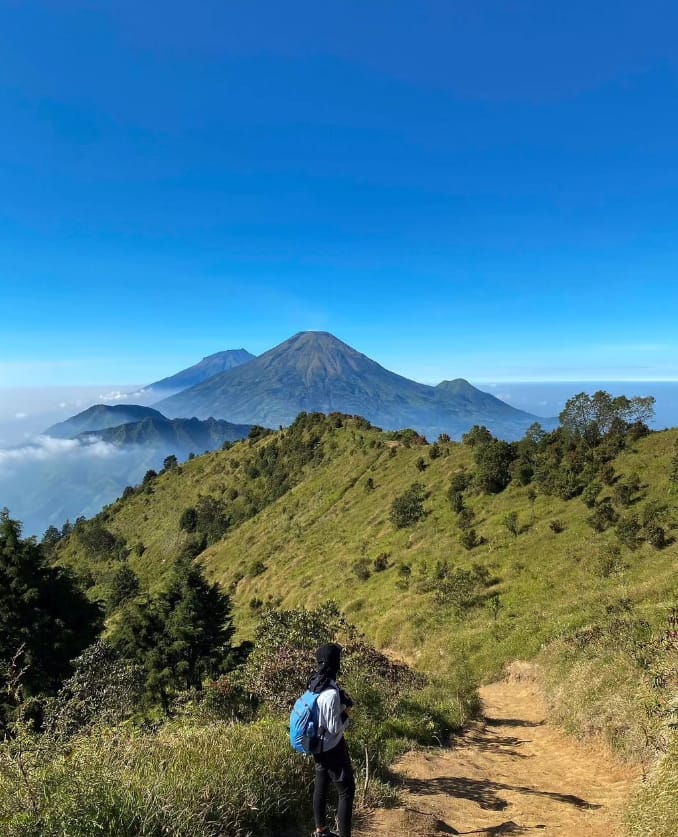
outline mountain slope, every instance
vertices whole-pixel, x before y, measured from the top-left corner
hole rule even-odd
[[[595,508],[614,506],[622,524],[658,509],[668,537],[663,548],[655,548],[646,540],[630,544],[627,524],[598,531],[591,522],[592,511],[579,496],[568,500],[547,493],[540,483],[512,484],[498,494],[486,495],[469,485],[462,502],[479,538],[470,550],[461,543],[464,530],[450,500],[451,480],[476,470],[474,447],[443,442],[434,447],[402,442],[355,419],[307,416],[282,432],[198,457],[136,489],[101,513],[96,521],[126,542],[131,552],[127,560],[146,588],[157,588],[175,558],[203,544],[181,522],[189,508],[221,513],[226,529],[198,557],[203,566],[232,595],[240,638],[250,638],[263,605],[316,607],[330,599],[381,648],[449,681],[444,700],[456,700],[454,678],[490,682],[509,661],[537,658],[545,665],[550,701],[570,729],[606,733],[612,743],[633,757],[645,757],[652,732],[667,733],[656,710],[676,699],[651,674],[668,668],[660,642],[675,600],[678,509],[670,477],[678,431],[662,431],[633,441],[613,458],[614,482],[601,485]],[[107,579],[119,560],[92,560],[77,532],[59,545],[58,559],[97,583],[90,593],[105,600]],[[402,529],[391,521],[392,504],[416,483],[420,483],[424,516]],[[634,483],[637,495],[631,499],[618,487]],[[675,763],[666,762],[672,781],[676,781]]]
[[[142,421],[128,423],[98,431],[92,431],[79,434],[78,438],[86,442],[94,438],[119,446],[138,445],[163,448],[167,453],[184,454],[190,452],[200,452],[217,449],[226,441],[232,442],[247,437],[251,425],[237,425],[223,420],[209,419],[203,421],[196,419],[168,419],[160,417],[145,417]]]
[[[254,355],[244,349],[220,351],[219,352],[205,357],[198,363],[177,373],[150,384],[147,388],[160,391],[165,390],[183,390],[195,386],[216,375],[246,363],[254,359]]]
[[[154,585],[193,537],[179,526],[182,512],[207,495],[222,503],[229,524],[226,535],[200,556],[212,575],[235,594],[241,627],[246,629],[256,612],[248,604],[273,598],[289,607],[334,598],[358,625],[382,646],[388,645],[433,667],[461,658],[487,676],[495,675],[506,660],[535,655],[543,643],[603,616],[617,595],[643,605],[646,619],[673,590],[677,543],[659,551],[647,544],[623,554],[624,573],[601,576],[608,547],[616,542],[614,530],[598,533],[586,522],[591,512],[580,499],[564,500],[538,492],[534,499],[529,487],[513,486],[496,495],[465,495],[465,504],[475,515],[474,525],[482,542],[470,551],[460,543],[461,530],[447,494],[452,476],[474,470],[472,447],[450,443],[440,445],[440,455],[417,465],[427,448],[394,443],[386,434],[346,418],[335,428],[330,420],[304,431],[300,444],[305,463],[292,484],[261,502],[267,490],[266,468],[277,461],[287,467],[280,445],[290,441],[290,431],[199,457],[157,478],[150,495],[143,492],[111,506],[102,516],[106,526],[131,544],[144,543],[143,555],[129,560],[146,585]],[[669,431],[650,435],[616,458],[614,467],[621,480],[637,472],[644,487],[642,502],[663,502],[668,490],[668,465],[678,433]],[[491,583],[471,608],[458,613],[453,602],[438,602],[436,566],[445,564],[465,571],[484,566]],[[391,503],[416,481],[423,487],[425,516],[415,525],[398,530],[390,520]],[[62,559],[76,566],[88,561],[75,540],[63,544]],[[510,512],[518,514],[518,535],[511,534],[503,521]],[[375,570],[374,560],[385,555],[385,569]],[[556,519],[563,531],[555,532],[550,524]],[[366,563],[366,577],[355,565]],[[496,613],[489,607],[498,595]]]
[[[44,431],[44,435],[56,438],[70,439],[86,432],[99,431],[131,422],[138,422],[147,418],[161,420],[166,418],[158,410],[148,407],[130,404],[112,405],[101,405],[93,406],[77,414],[62,422],[55,424]]]
[[[538,418],[518,410],[462,381],[432,387],[415,382],[389,371],[331,335],[323,332],[302,332],[246,364],[218,375],[205,382],[159,402],[157,406],[169,416],[221,417],[235,422],[259,424],[270,427],[290,424],[299,412],[338,412],[363,416],[379,426],[389,430],[411,427],[428,436],[446,433],[458,437],[476,423],[485,424],[496,434],[505,438],[518,438]]]

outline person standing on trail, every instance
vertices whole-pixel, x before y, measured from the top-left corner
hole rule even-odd
[[[347,711],[352,705],[352,700],[335,684],[340,668],[341,647],[333,642],[319,647],[316,653],[317,667],[308,684],[308,690],[320,694],[317,701],[319,730],[322,730],[323,744],[321,752],[313,755],[315,763],[315,781],[313,803],[316,836],[331,837],[351,837],[352,810],[355,791],[354,775],[344,734],[349,722]],[[330,782],[336,787],[338,795],[338,810],[337,815],[339,831],[338,835],[328,829],[326,822],[326,807]]]

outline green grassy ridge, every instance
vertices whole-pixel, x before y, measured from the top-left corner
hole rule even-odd
[[[612,532],[596,534],[585,521],[590,512],[579,499],[567,501],[540,495],[531,507],[526,488],[510,487],[500,495],[471,497],[468,504],[476,513],[477,529],[486,542],[469,553],[458,542],[458,530],[445,493],[453,472],[470,465],[470,452],[462,446],[450,446],[448,455],[432,461],[422,474],[415,465],[423,450],[400,448],[393,458],[382,452],[370,473],[377,488],[367,494],[360,476],[361,452],[354,453],[332,471],[329,492],[328,475],[319,468],[293,491],[201,556],[211,575],[227,586],[253,561],[260,560],[268,567],[264,574],[238,582],[235,595],[244,629],[255,616],[245,617],[248,600],[273,596],[287,606],[334,597],[351,619],[379,644],[416,658],[426,670],[436,670],[444,657],[455,665],[463,655],[483,678],[495,677],[503,664],[516,656],[533,656],[545,642],[597,618],[616,597],[628,596],[651,617],[669,604],[674,587],[672,575],[677,550],[675,544],[660,552],[644,544],[636,553],[623,552],[628,567],[620,577],[600,578],[595,571],[598,548],[615,537]],[[431,596],[396,588],[396,567],[405,561],[412,566],[414,578],[424,562],[430,567],[440,559],[467,568],[479,562],[500,580],[486,592],[500,594],[503,605],[496,620],[480,607],[458,619],[449,609],[431,605]],[[644,483],[650,483],[646,498],[666,500],[668,484],[666,464],[677,433],[656,434],[636,443],[637,453],[627,452],[614,463],[620,475],[638,471]],[[395,530],[388,517],[391,501],[414,481],[422,482],[428,494],[426,519],[409,529]],[[364,553],[372,559],[383,552],[390,553],[391,568],[360,583],[352,572],[351,564]],[[503,516],[517,510],[520,524],[530,528],[515,539],[504,529]],[[547,524],[557,517],[566,529],[558,535]]]
[[[658,551],[646,543],[634,551],[621,547],[621,566],[607,577],[601,570],[601,549],[618,541],[613,529],[597,534],[586,521],[591,512],[578,497],[568,501],[540,493],[531,501],[528,488],[511,485],[498,495],[466,495],[465,502],[476,514],[475,526],[484,543],[469,552],[460,545],[457,521],[446,494],[453,474],[473,468],[472,448],[454,443],[441,444],[442,456],[430,460],[427,446],[399,446],[391,454],[392,436],[345,419],[343,427],[323,427],[323,460],[303,467],[296,485],[205,550],[199,558],[210,576],[232,592],[239,638],[251,638],[259,614],[252,601],[310,607],[332,598],[373,643],[413,662],[420,670],[437,676],[449,703],[454,705],[456,683],[492,680],[510,660],[536,658],[541,662],[555,718],[574,734],[601,733],[628,758],[641,756],[645,706],[649,695],[638,668],[631,665],[625,651],[607,647],[576,648],[569,640],[578,633],[607,623],[610,611],[625,601],[634,616],[659,629],[678,596],[675,572],[678,543]],[[144,554],[130,554],[129,562],[148,587],[159,585],[188,536],[178,528],[181,512],[204,494],[226,500],[233,488],[245,495],[258,487],[245,473],[258,448],[273,443],[279,434],[253,443],[243,441],[229,450],[204,455],[158,477],[150,488],[111,506],[101,515],[105,525],[130,545],[143,541]],[[668,480],[678,429],[654,433],[633,443],[612,462],[621,479],[638,473],[642,486],[640,500],[621,513],[637,512],[649,500],[669,506],[670,535],[676,537],[678,494]],[[485,567],[493,580],[477,604],[462,613],[436,602],[435,593],[417,591],[421,569],[445,560],[459,568]],[[650,814],[673,824],[676,806],[666,794],[655,793],[663,781],[676,782],[675,768],[664,758],[655,781],[643,789],[632,811],[634,833],[641,834]],[[424,486],[426,517],[413,526],[397,530],[389,519],[391,503],[416,481]],[[373,559],[388,553],[388,568],[359,581],[352,567],[359,558]],[[76,538],[70,538],[59,549],[60,560],[82,569],[86,562]],[[522,532],[514,538],[503,523],[508,512],[517,512]],[[399,589],[398,567],[406,562],[413,569],[409,589]],[[565,528],[557,535],[548,524],[557,517]],[[489,603],[496,594],[502,604],[495,612]],[[600,497],[611,496],[614,489],[605,486]],[[423,472],[416,465],[422,456],[427,466]]]
[[[452,474],[473,467],[471,449],[454,443],[442,444],[443,455],[430,461],[426,447],[399,445],[392,456],[388,435],[347,420],[342,428],[324,427],[324,457],[318,465],[305,465],[300,483],[207,549],[200,558],[211,576],[233,592],[240,635],[250,635],[257,616],[248,602],[272,599],[286,606],[313,605],[331,597],[375,643],[417,660],[426,671],[455,667],[462,657],[484,679],[492,678],[511,658],[534,656],[543,644],[599,617],[614,599],[627,596],[651,621],[669,605],[674,592],[673,567],[678,549],[674,543],[660,552],[645,544],[635,553],[623,548],[624,572],[604,579],[596,569],[600,546],[616,539],[612,531],[596,534],[585,521],[590,512],[579,499],[567,501],[541,494],[531,503],[527,488],[511,486],[496,496],[469,496],[466,504],[476,512],[475,526],[485,543],[469,552],[460,545],[456,517],[446,496]],[[244,493],[257,487],[244,473],[258,446],[270,444],[276,436],[202,456],[158,477],[148,490],[115,504],[102,514],[106,526],[132,546],[142,541],[145,551],[128,559],[147,587],[157,586],[187,537],[177,524],[182,511],[204,494],[226,499],[231,488]],[[474,607],[460,618],[452,608],[435,605],[432,595],[415,592],[417,575],[425,563],[430,571],[438,560],[466,569],[481,563],[498,581],[484,592],[501,596],[501,606],[496,616],[484,607]],[[645,497],[677,505],[669,491],[668,464],[678,431],[663,431],[640,440],[614,460],[615,469],[622,476],[638,472]],[[389,520],[390,505],[415,481],[426,490],[426,517],[414,526],[398,531]],[[372,559],[387,552],[390,567],[359,582],[351,567],[361,557]],[[61,560],[79,567],[84,560],[74,537],[60,551]],[[396,587],[398,565],[405,563],[413,568],[409,591]],[[503,517],[514,510],[524,531],[515,538],[504,528]],[[565,531],[556,535],[548,526],[554,517],[562,521]],[[251,568],[260,562],[266,570],[251,578]],[[422,455],[428,465],[422,473],[415,464]],[[374,481],[374,491],[365,489],[368,476]]]

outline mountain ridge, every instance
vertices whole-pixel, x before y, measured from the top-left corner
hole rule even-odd
[[[197,363],[174,374],[148,385],[145,389],[158,390],[182,390],[196,385],[220,373],[253,360],[255,356],[243,348],[222,351],[204,357]]]
[[[82,433],[98,431],[132,422],[137,422],[147,418],[166,418],[162,413],[153,408],[140,405],[130,404],[109,405],[103,404],[96,404],[65,420],[51,426],[44,431],[44,435],[54,438],[74,438]]]
[[[460,379],[434,387],[411,380],[387,369],[328,332],[299,332],[246,364],[226,371],[182,392],[159,401],[154,405],[171,417],[224,418],[233,422],[259,424],[270,427],[289,425],[300,412],[337,412],[362,416],[378,426],[392,430],[411,427],[431,437],[445,432],[457,438],[474,424],[485,424],[497,435],[507,438],[519,438],[538,417],[516,409]]]
[[[86,431],[79,434],[76,438],[86,442],[96,439],[118,446],[124,446],[132,444],[161,447],[174,454],[184,454],[190,452],[201,452],[218,448],[226,441],[233,442],[245,438],[251,429],[251,425],[240,425],[212,418],[201,420],[196,418],[182,419],[155,418],[149,416],[138,422],[131,422],[97,431]]]

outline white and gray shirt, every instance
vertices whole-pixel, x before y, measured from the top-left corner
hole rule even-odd
[[[329,681],[328,686],[319,696],[317,701],[319,729],[324,731],[323,742],[323,752],[334,748],[340,742],[344,731],[349,726],[349,720],[342,721],[342,712],[346,707],[341,704],[339,690],[335,681]]]

